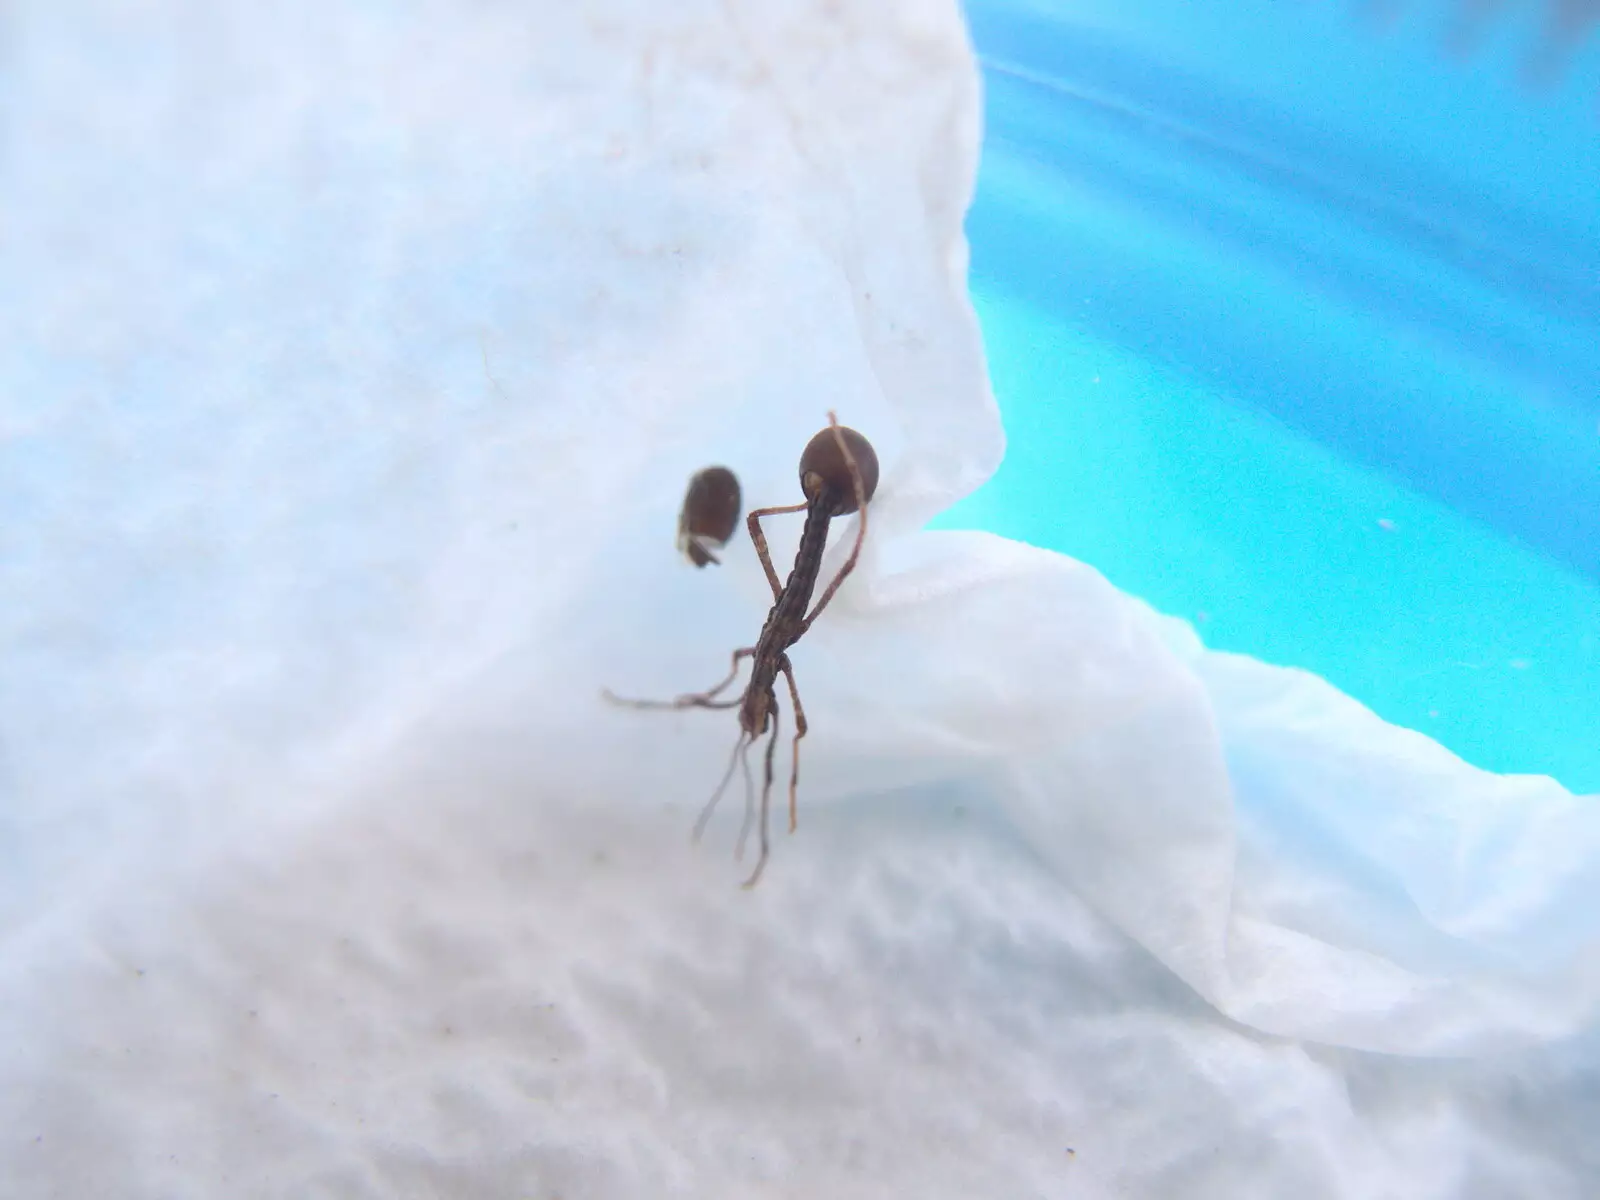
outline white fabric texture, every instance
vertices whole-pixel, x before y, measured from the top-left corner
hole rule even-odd
[[[980,86],[958,8],[947,0],[351,4],[22,2],[5,10],[0,205],[0,595],[0,1020],[0,1194],[22,1196],[1585,1196],[1600,1176],[1595,1020],[1600,984],[1600,806],[1542,779],[1488,776],[1304,674],[1216,653],[1079,562],[986,535],[923,532],[923,523],[992,473],[1004,446],[965,280],[964,218],[980,149]],[[600,688],[660,697],[711,685],[757,633],[772,595],[742,531],[714,569],[692,570],[673,549],[678,500],[692,471],[718,461],[739,472],[747,507],[798,501],[797,453],[833,410],[872,439],[885,469],[861,566],[792,656],[811,729],[801,748],[799,832],[779,835],[761,887],[736,889],[737,788],[698,849],[687,832],[734,744],[732,713],[627,713],[601,704]],[[794,515],[767,522],[780,573],[799,536]],[[779,807],[792,717],[780,687]]]

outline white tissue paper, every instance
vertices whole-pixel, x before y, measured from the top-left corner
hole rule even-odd
[[[1600,806],[1541,779],[1487,776],[1302,674],[1215,652],[1073,560],[985,535],[922,532],[923,523],[994,470],[1003,443],[966,287],[963,224],[981,137],[979,81],[958,8],[945,0],[348,4],[21,2],[5,10],[0,206],[0,653],[0,1193],[9,1196],[705,1196],[1582,1197],[1599,1187]],[[798,451],[831,410],[873,439],[885,469],[861,566],[792,656],[811,731],[801,746],[799,832],[778,834],[762,885],[739,891],[737,786],[698,847],[687,835],[737,736],[732,712],[636,713],[604,706],[599,689],[662,697],[712,685],[758,630],[772,596],[742,530],[718,567],[696,572],[674,550],[677,507],[690,474],[717,461],[739,472],[747,507],[796,503]],[[801,518],[766,522],[781,572]],[[784,807],[790,713],[781,687],[778,808]]]

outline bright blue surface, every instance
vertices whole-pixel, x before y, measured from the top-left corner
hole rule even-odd
[[[978,198],[970,218],[972,280],[1010,445],[998,476],[940,524],[986,528],[1071,553],[1166,611],[1192,618],[1207,644],[1317,671],[1391,720],[1429,733],[1473,763],[1498,771],[1550,773],[1577,791],[1600,792],[1600,119],[1600,50],[1585,46],[1555,90],[1532,96],[1516,83],[1517,25],[1465,65],[1443,57],[1426,15],[1381,39],[1337,7],[1248,0],[1222,8],[1153,0],[1129,5],[973,0],[967,7],[985,72],[987,132]]]

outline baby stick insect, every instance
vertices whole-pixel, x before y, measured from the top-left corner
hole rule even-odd
[[[734,650],[729,675],[709,691],[682,695],[671,701],[625,700],[605,691],[607,700],[624,706],[649,709],[738,708],[740,733],[722,780],[694,828],[698,837],[739,762],[744,764],[748,805],[750,784],[748,748],[771,727],[761,796],[758,862],[743,887],[752,889],[760,878],[769,854],[769,813],[775,746],[778,733],[777,674],[784,675],[794,710],[789,808],[791,834],[797,826],[798,747],[808,728],[787,650],[804,635],[856,565],[866,532],[867,506],[878,484],[879,468],[876,452],[862,434],[838,424],[835,413],[828,413],[829,426],[810,439],[799,461],[799,478],[805,500],[798,504],[754,510],[747,516],[747,526],[775,598],[755,646]],[[795,561],[786,584],[779,582],[760,523],[760,517],[803,511],[807,513]],[[861,515],[852,551],[808,615],[807,610],[817,584],[831,519],[859,511]],[[753,659],[750,678],[740,698],[717,699],[734,682],[744,658]]]
[[[741,507],[740,485],[734,473],[726,467],[714,466],[702,469],[691,478],[679,516],[677,547],[697,568],[721,563],[712,550],[725,547],[736,527]]]

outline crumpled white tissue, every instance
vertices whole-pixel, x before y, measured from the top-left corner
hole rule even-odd
[[[1416,1195],[1581,1194],[1600,1163],[1586,1147],[1600,964],[1600,807],[1545,780],[1487,776],[1303,674],[1213,652],[1079,562],[985,535],[922,532],[922,523],[991,473],[1004,446],[965,284],[964,217],[981,137],[979,81],[957,7],[942,0],[328,6],[80,2],[8,9],[0,294],[0,655],[0,995],[0,1180],[7,1195]],[[673,549],[677,503],[692,471],[718,461],[738,471],[748,507],[797,501],[796,455],[830,409],[872,438],[885,468],[861,567],[792,656],[812,732],[801,744],[800,821],[750,895],[727,860],[740,799],[693,852],[686,833],[734,743],[733,714],[618,712],[599,689],[659,697],[711,685],[757,633],[771,593],[742,532],[716,569],[691,570]],[[800,520],[767,523],[780,572]]]

